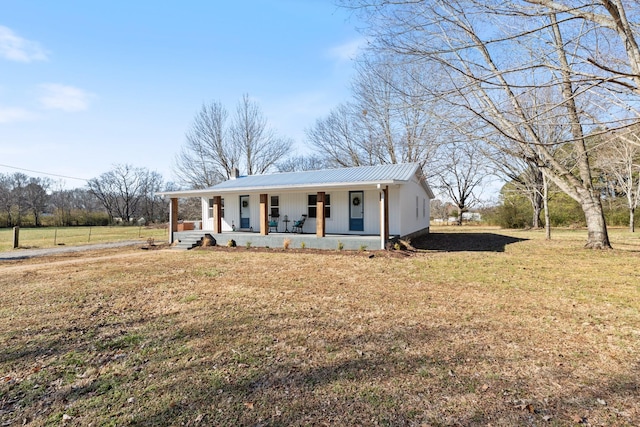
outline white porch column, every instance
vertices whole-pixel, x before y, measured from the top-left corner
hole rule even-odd
[[[389,213],[388,186],[382,187],[378,184],[378,188],[380,191],[380,249],[385,250],[387,243],[389,239],[389,218],[388,220]]]

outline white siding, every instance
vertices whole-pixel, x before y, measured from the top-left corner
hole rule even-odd
[[[398,206],[402,206],[400,215],[401,221],[398,233],[391,233],[394,234],[406,235],[429,227],[429,202],[428,197],[421,185],[414,179],[400,187],[400,194]],[[424,210],[426,215],[423,216],[423,203],[427,203]],[[417,201],[417,216],[416,213],[416,199]]]
[[[325,192],[331,196],[331,216],[326,219],[325,230],[327,234],[355,234],[380,235],[380,191],[376,188],[363,188],[355,187],[349,190],[330,190]],[[421,185],[417,181],[413,180],[403,185],[389,187],[389,230],[391,235],[404,235],[429,227],[429,202],[428,197]],[[294,221],[301,219],[302,214],[308,214],[308,195],[318,193],[310,192],[293,192],[280,191],[268,193],[270,202],[270,196],[279,196],[279,210],[280,216],[278,229],[281,233],[285,229],[284,218],[286,214],[289,218],[288,229],[291,231]],[[364,215],[364,232],[349,231],[349,191],[363,191]],[[222,222],[222,231],[231,231],[233,223],[239,230],[240,218],[240,211],[239,204],[240,196],[247,193],[232,193],[223,195],[225,202],[225,215]],[[259,231],[259,208],[260,194],[250,194],[250,224],[255,233]],[[202,197],[203,230],[213,230],[213,220],[208,217],[208,200],[212,196]],[[316,231],[316,218],[307,218],[303,229],[305,233],[313,235]],[[416,197],[418,197],[418,218],[416,218]]]

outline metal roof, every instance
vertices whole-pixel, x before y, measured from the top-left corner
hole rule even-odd
[[[356,184],[361,185],[392,184],[410,181],[415,176],[420,167],[418,163],[405,163],[403,164],[391,164],[330,169],[307,171],[245,176],[228,180],[206,189],[198,190],[171,192],[160,193],[167,195],[175,195],[179,197],[190,195],[217,193],[225,193],[237,191],[251,191],[271,189],[307,189],[319,187],[344,187]],[[421,180],[423,186],[432,198],[432,193],[425,181]]]
[[[227,180],[208,189],[213,191],[228,190],[239,190],[252,188],[281,187],[303,187],[332,184],[373,183],[395,181],[408,181],[415,175],[418,166],[415,162],[406,164],[394,164],[318,170],[308,171],[245,176],[235,179]]]

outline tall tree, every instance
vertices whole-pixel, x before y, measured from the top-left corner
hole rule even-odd
[[[610,183],[616,195],[620,194],[625,197],[629,216],[629,232],[635,232],[635,212],[640,201],[640,135],[636,126],[603,136],[603,140],[595,150],[597,154],[595,163],[605,179]]]
[[[158,181],[161,177],[156,173],[149,172],[146,168],[137,168],[127,164],[118,164],[111,170],[102,174],[98,177],[88,181],[88,190],[98,198],[103,205],[112,221],[117,217],[126,222],[131,222],[134,218],[142,216],[142,201],[150,196],[149,192],[159,188]],[[150,174],[155,184],[150,186]]]
[[[209,104],[203,104],[200,111],[196,115],[190,128],[186,135],[186,141],[176,158],[174,170],[182,182],[196,188],[206,188],[231,177],[234,168],[238,167],[240,162],[240,152],[235,145],[231,144],[229,140],[227,125],[228,113],[220,102],[213,102]]]
[[[582,206],[588,229],[587,247],[607,249],[610,245],[600,197],[592,183],[592,161],[584,136],[598,125],[625,126],[639,113],[636,108],[640,84],[640,51],[633,35],[639,19],[630,2],[619,0],[585,0],[581,1],[549,0],[434,0],[430,2],[369,0],[346,1],[367,14],[374,48],[408,57],[417,62],[440,67],[441,85],[433,90],[434,98],[482,121],[485,128],[477,128],[487,142],[492,132],[496,140],[507,138],[519,147],[518,152],[541,169],[546,177]],[[521,98],[542,87],[552,90],[559,98],[559,102],[546,106],[550,115],[566,118],[561,138],[550,144],[539,133]],[[570,160],[558,157],[557,145],[571,146]],[[588,96],[600,110],[586,111]]]
[[[442,169],[439,174],[440,186],[453,202],[458,211],[458,225],[462,225],[463,215],[479,201],[476,192],[483,180],[487,176],[487,172],[484,167],[486,161],[483,157],[479,147],[471,144],[464,144],[456,143],[447,147],[444,156],[446,160],[443,163]]]
[[[248,94],[244,94],[237,106],[235,120],[231,129],[231,143],[244,157],[244,169],[248,175],[261,174],[265,173],[290,151],[292,144],[290,139],[277,136],[275,132],[267,126],[267,121],[256,102],[251,100]]]
[[[24,197],[26,208],[30,211],[34,218],[34,225],[37,227],[41,226],[41,214],[45,212],[49,196],[47,192],[51,186],[51,180],[47,178],[42,178],[30,177],[27,184],[24,188]]]
[[[229,121],[229,113],[220,102],[205,103],[196,116],[186,136],[186,142],[176,157],[174,170],[181,183],[196,188],[205,188],[232,177],[236,168],[247,174],[261,174],[276,166],[277,162],[290,152],[292,143],[290,139],[278,136],[274,130],[268,127],[267,121],[256,102],[251,100],[249,96],[245,94],[237,105],[233,119]]]
[[[12,181],[10,175],[6,174],[0,174],[0,208],[5,215],[6,219],[6,227],[10,227],[13,225],[12,210],[13,206],[12,185]]]
[[[372,57],[363,57],[357,68],[357,74],[352,85],[353,100],[338,106],[325,118],[318,119],[313,127],[307,130],[307,138],[329,164],[342,167],[394,163],[417,162],[424,166],[429,161],[431,166],[443,139],[436,119],[431,109],[431,105],[426,102],[424,87],[429,85],[430,73],[419,67],[394,60],[390,57]]]

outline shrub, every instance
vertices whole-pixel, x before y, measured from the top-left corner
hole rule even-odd
[[[283,247],[285,250],[289,249],[291,242],[291,240],[287,238],[285,238],[283,243]]]
[[[227,242],[227,247],[236,247],[237,245],[235,240],[231,239]]]

